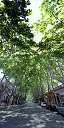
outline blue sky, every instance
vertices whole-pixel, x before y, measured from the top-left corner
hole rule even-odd
[[[0,78],[4,77],[3,76],[2,70],[0,68]]]
[[[32,24],[38,20],[39,18],[40,20],[41,15],[40,14],[39,7],[42,2],[42,0],[30,0],[31,4],[28,6],[31,10],[32,8],[32,14],[29,18],[30,25],[31,24]]]
[[[34,22],[35,22],[41,18],[40,10],[39,9],[40,4],[41,6],[42,0],[30,0],[31,3],[32,4],[27,7],[31,9],[32,9],[32,14],[33,15],[29,16],[29,22],[31,26]],[[34,39],[37,43],[41,40],[42,36],[42,34],[41,33],[38,33],[34,34]]]

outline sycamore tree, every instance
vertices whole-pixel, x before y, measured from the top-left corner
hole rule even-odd
[[[10,56],[14,54],[14,52],[19,51],[19,49],[26,49],[30,48],[30,46],[34,45],[33,37],[33,33],[32,35],[28,22],[28,20],[27,16],[29,15],[30,11],[31,10],[27,10],[27,5],[31,5],[30,4],[29,0],[25,1],[26,0],[1,0],[0,3],[0,51],[2,51],[5,55],[5,51],[9,57]],[[7,58],[8,57],[4,58],[7,59]]]
[[[31,47],[34,45],[33,36],[33,34],[30,29],[27,16],[29,15],[31,11],[27,9],[27,5],[31,5],[30,4],[29,0],[1,0],[0,3],[0,68],[2,68],[5,74],[10,78],[12,78],[12,76],[15,80],[15,84],[20,85],[21,82],[23,81],[25,72],[26,72],[26,66],[27,62],[26,62],[28,59],[25,60],[26,57],[30,52]],[[25,56],[23,55],[26,54]]]
[[[47,88],[49,88],[50,89],[56,87],[54,86],[58,86],[58,83],[61,81],[63,81],[64,75],[64,57],[63,59],[64,53],[64,13],[63,15],[64,9],[64,1],[62,0],[57,1],[51,0],[43,0],[41,5],[40,8],[41,15],[41,19],[39,20],[35,23],[33,25],[35,29],[34,28],[35,33],[41,33],[42,37],[41,41],[37,44],[38,50],[40,53],[41,51],[40,59],[40,63],[42,71],[41,70],[40,75],[41,76],[40,78],[40,80],[42,76],[42,79],[42,83],[46,84]],[[42,75],[41,75],[41,71],[42,73]],[[41,59],[42,57],[42,61]],[[44,73],[43,71],[44,69]]]
[[[39,49],[42,50],[46,50],[46,52],[50,53],[48,54],[53,54],[54,56],[63,57],[64,53],[64,0],[58,0],[60,1],[56,0],[43,0],[41,5],[40,7],[41,15],[41,19],[37,21],[34,25],[34,26],[36,30],[36,32],[38,32],[42,34],[42,38],[38,45],[39,45]]]
[[[39,94],[44,93],[50,89],[52,89],[57,86],[58,86],[58,82],[62,81],[63,80],[64,70],[64,61],[63,57],[64,53],[63,30],[64,32],[63,25],[63,21],[64,23],[63,16],[63,0],[56,1],[50,0],[43,0],[43,2],[40,8],[41,12],[41,18],[38,22],[34,24],[35,29],[36,27],[36,32],[40,32],[42,34],[42,38],[40,42],[39,43],[35,45],[34,41],[33,40],[33,35],[30,29],[28,22],[27,16],[29,15],[30,11],[31,10],[27,10],[27,5],[31,4],[28,2],[30,1],[20,0],[2,0],[0,3],[0,68],[3,68],[3,71],[5,74],[9,79],[14,78],[15,82],[15,85],[19,87],[20,88],[22,92],[26,94],[30,92],[34,97],[37,97]]]
[[[34,42],[32,40],[33,34],[31,32],[30,28],[28,24],[28,20],[27,16],[29,15],[30,10],[27,10],[27,5],[31,4],[28,2],[30,1],[20,0],[2,0],[2,2],[0,2],[0,18],[1,16],[0,21],[0,37],[1,43],[10,49],[14,46],[20,46],[25,48],[29,46],[27,45],[31,45],[29,44]]]

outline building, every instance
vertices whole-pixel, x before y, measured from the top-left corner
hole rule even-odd
[[[12,93],[15,95],[19,94],[18,93],[18,91],[15,85],[12,85],[12,84],[5,76],[4,74],[3,78],[0,79],[0,105],[1,103],[1,102],[5,100],[8,95],[10,95],[8,96],[12,95]]]

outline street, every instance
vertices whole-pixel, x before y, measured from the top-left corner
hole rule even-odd
[[[36,103],[30,102],[28,102],[26,103],[21,106],[14,106],[7,108],[0,108],[0,128],[64,128],[64,117],[63,117],[55,112],[49,111],[51,110],[46,110],[46,108],[38,106]]]

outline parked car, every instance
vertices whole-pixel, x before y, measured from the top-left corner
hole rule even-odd
[[[44,107],[46,107],[46,102],[41,102],[41,106]]]
[[[64,115],[64,102],[60,104],[57,108],[57,112],[60,114]]]
[[[51,102],[45,106],[47,107],[46,108],[50,110],[56,111],[57,108],[57,104]]]

